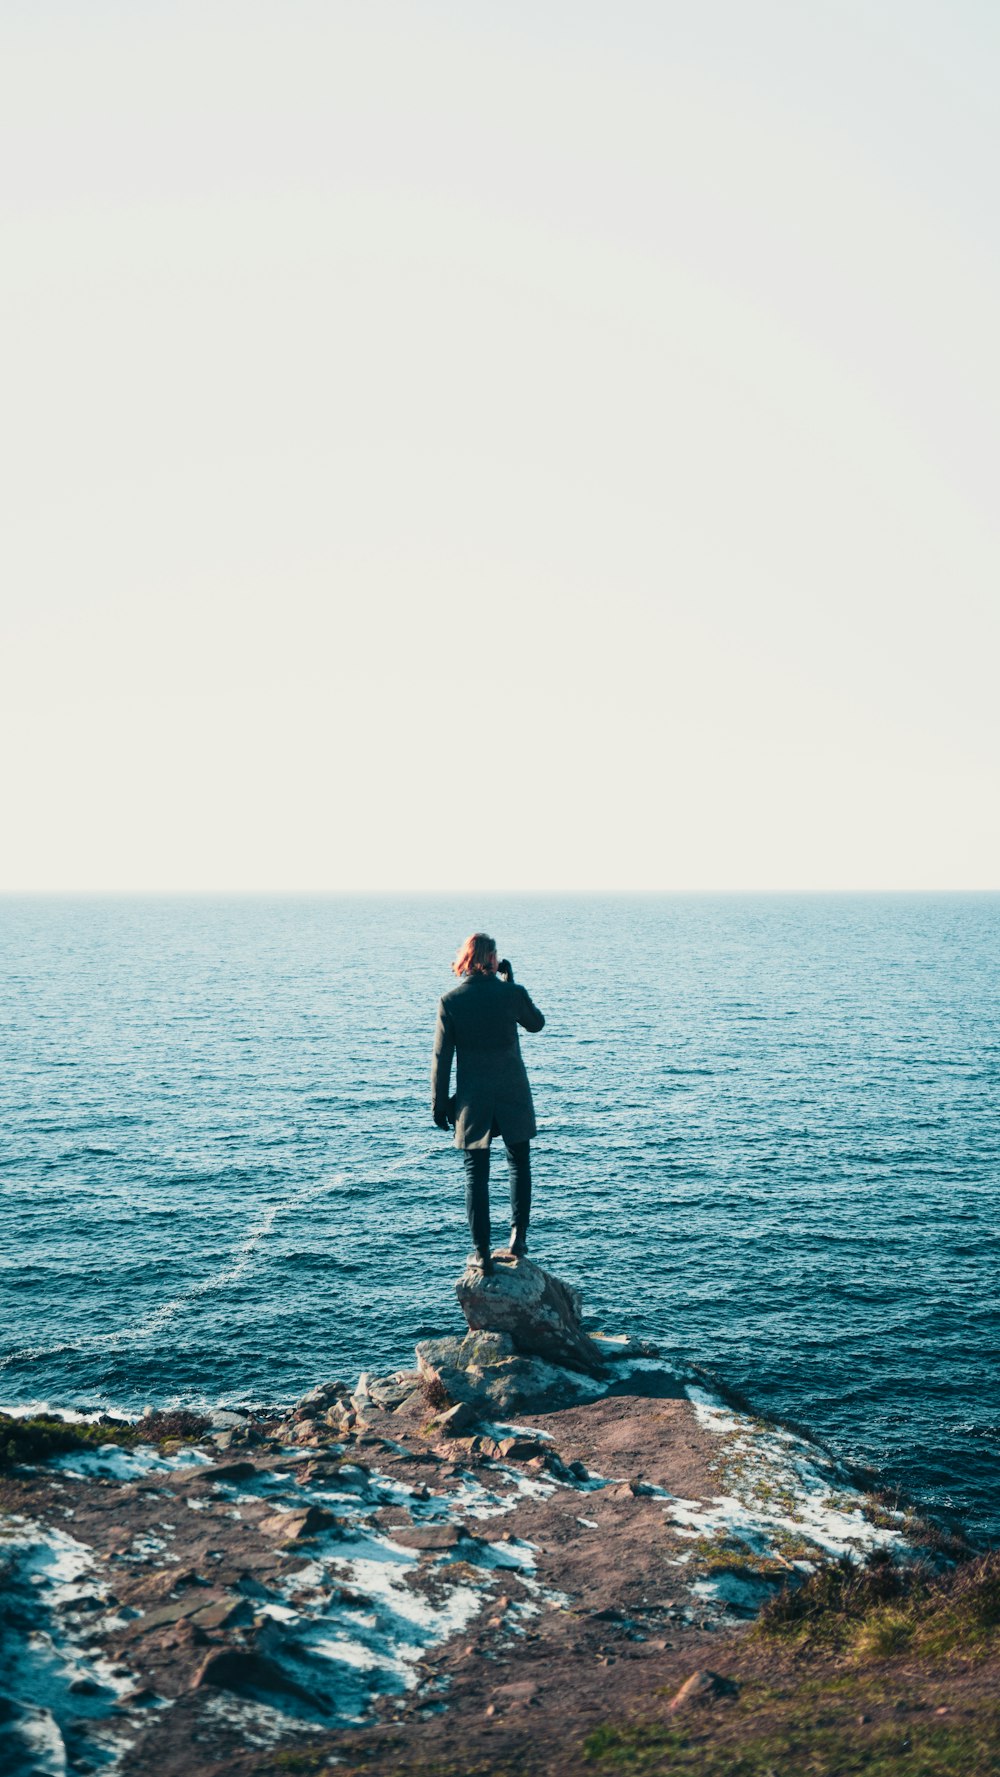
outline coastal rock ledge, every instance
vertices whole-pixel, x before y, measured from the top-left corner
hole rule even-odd
[[[709,1727],[725,1751],[703,1768],[720,1773],[753,1726],[740,1697],[773,1697],[782,1651],[742,1632],[765,1606],[785,1625],[864,1584],[896,1633],[899,1603],[981,1637],[996,1599],[995,1566],[948,1576],[954,1552],[910,1511],[871,1497],[821,1448],[722,1399],[699,1372],[678,1370],[639,1341],[582,1330],[579,1295],[536,1265],[507,1257],[488,1280],[467,1271],[456,1286],[469,1331],[418,1345],[418,1368],[319,1384],[289,1407],[158,1412],[139,1422],[0,1416],[0,1777],[103,1773],[110,1777],[274,1777],[287,1770],[413,1777],[419,1772],[518,1771],[525,1777],[608,1777],[633,1727],[643,1770],[681,1745],[685,1771]],[[908,1736],[952,1709],[962,1734],[973,1707],[994,1710],[997,1656],[958,1671],[950,1653],[913,1671],[909,1642],[883,1714],[897,1736],[902,1709]],[[816,1690],[794,1697],[794,1763],[774,1766],[780,1777],[800,1777],[801,1722],[816,1715]],[[1000,1770],[994,1758],[967,1758],[963,1739],[948,1771]],[[858,1697],[842,1696],[850,1735],[858,1731]],[[843,1655],[835,1644],[830,1679],[843,1685]],[[845,1758],[823,1770],[860,1769],[850,1742]],[[930,1593],[930,1558],[944,1572],[939,1593]],[[773,1765],[769,1738],[752,1769]]]

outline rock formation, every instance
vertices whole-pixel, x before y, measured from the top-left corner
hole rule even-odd
[[[580,1294],[529,1260],[498,1257],[495,1272],[488,1278],[471,1265],[456,1284],[456,1292],[470,1329],[465,1338],[447,1337],[421,1341],[416,1352],[420,1378],[440,1408],[455,1404],[454,1429],[468,1426],[475,1417],[551,1409],[589,1398],[607,1382],[607,1362],[624,1353],[601,1345],[582,1329]]]
[[[449,1337],[421,1341],[415,1349],[422,1379],[442,1405],[447,1401],[466,1407],[461,1424],[468,1425],[474,1417],[514,1414],[563,1406],[601,1392],[591,1380],[543,1359],[519,1353],[510,1334],[476,1330],[463,1338]]]
[[[471,1331],[509,1335],[517,1352],[600,1379],[605,1376],[605,1358],[599,1346],[584,1332],[581,1321],[582,1303],[580,1293],[526,1258],[515,1260],[498,1257],[493,1275],[485,1276],[479,1269],[469,1266],[456,1285],[457,1296]]]

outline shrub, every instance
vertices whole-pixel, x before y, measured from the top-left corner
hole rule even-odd
[[[424,1397],[430,1407],[437,1411],[449,1409],[454,1403],[439,1377],[435,1376],[424,1380],[422,1387]]]
[[[759,1635],[799,1639],[816,1645],[848,1649],[861,1657],[884,1659],[904,1650],[936,1656],[959,1652],[979,1658],[995,1646],[1000,1620],[1000,1551],[992,1551],[941,1574],[922,1564],[900,1567],[885,1559],[860,1568],[846,1559],[817,1571],[796,1589],[786,1588],[763,1605],[755,1632]]]

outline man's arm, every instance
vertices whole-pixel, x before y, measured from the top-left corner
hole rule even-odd
[[[452,1063],[455,1051],[455,1038],[452,1020],[442,1000],[439,1004],[433,1054],[431,1080],[432,1112],[434,1122],[441,1129],[449,1128],[447,1113]]]
[[[545,1019],[542,1013],[534,1004],[523,986],[517,986],[516,991],[518,996],[517,1005],[517,1020],[520,1025],[530,1032],[538,1032],[542,1030],[545,1024]]]

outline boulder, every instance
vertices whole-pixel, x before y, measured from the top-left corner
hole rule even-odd
[[[345,1384],[339,1380],[314,1387],[299,1399],[292,1410],[292,1418],[298,1421],[320,1418],[335,1402],[348,1396],[350,1392]]]
[[[674,1713],[694,1705],[710,1703],[721,1697],[732,1697],[739,1693],[740,1685],[733,1680],[708,1669],[693,1672],[671,1699],[668,1705],[668,1712]]]
[[[453,1437],[465,1430],[474,1422],[476,1417],[475,1411],[467,1402],[460,1402],[439,1415],[434,1422],[433,1429],[438,1435]]]
[[[246,1627],[253,1623],[255,1614],[250,1599],[229,1595],[218,1602],[206,1605],[195,1613],[190,1620],[200,1628],[206,1630]]]
[[[225,1646],[210,1652],[195,1675],[191,1688],[214,1687],[252,1698],[261,1694],[294,1699],[314,1709],[317,1700],[311,1692],[299,1684],[272,1659],[258,1652]]]
[[[119,1694],[114,1705],[115,1711],[124,1712],[137,1708],[146,1708],[151,1706],[164,1704],[166,1700],[150,1686],[140,1686]],[[83,1768],[78,1765],[77,1770]]]
[[[263,1534],[280,1538],[284,1543],[307,1538],[338,1526],[341,1522],[335,1514],[322,1507],[311,1505],[304,1509],[296,1509],[267,1516],[260,1521],[258,1528]]]
[[[487,1369],[503,1364],[519,1355],[513,1340],[509,1333],[497,1331],[477,1329],[468,1332],[458,1343],[456,1362],[461,1369]]]
[[[290,1441],[302,1445],[317,1444],[320,1440],[317,1422],[312,1419],[305,1419],[293,1426],[290,1435]]]
[[[477,1398],[476,1378],[469,1376],[461,1360],[462,1340],[455,1337],[444,1337],[422,1341],[416,1347],[417,1364],[429,1405],[465,1402],[472,1404]]]
[[[477,1330],[460,1339],[453,1337],[422,1341],[416,1348],[417,1361],[428,1395],[428,1404],[440,1411],[450,1403],[467,1405],[478,1416],[501,1416],[570,1405],[597,1392],[593,1383],[577,1373],[534,1357],[519,1354],[509,1334]]]
[[[220,1408],[213,1411],[209,1418],[209,1428],[211,1432],[233,1431],[245,1427],[248,1415],[244,1412]]]
[[[395,1375],[390,1377],[370,1379],[367,1387],[368,1396],[375,1405],[385,1411],[394,1411],[405,1403],[419,1386],[420,1379],[418,1375],[411,1373],[405,1373],[401,1376]]]
[[[545,1456],[547,1452],[545,1444],[538,1439],[522,1436],[512,1436],[501,1439],[498,1446],[498,1455],[508,1460],[518,1462]]]
[[[468,1325],[473,1332],[491,1331],[509,1336],[518,1352],[598,1378],[605,1376],[605,1358],[599,1346],[584,1331],[581,1322],[582,1301],[580,1293],[526,1258],[510,1262],[498,1257],[493,1274],[488,1276],[470,1265],[456,1284],[456,1292]]]
[[[196,1587],[179,1600],[170,1601],[130,1622],[124,1633],[124,1639],[135,1641],[147,1634],[175,1624],[221,1602],[224,1595],[210,1591],[207,1596],[202,1588]]]
[[[398,1527],[391,1532],[392,1540],[401,1547],[424,1552],[436,1552],[454,1549],[464,1543],[470,1543],[475,1540],[463,1527],[446,1521],[424,1525]]]
[[[366,1463],[341,1461],[333,1472],[339,1488],[363,1492],[369,1484],[370,1471]]]

